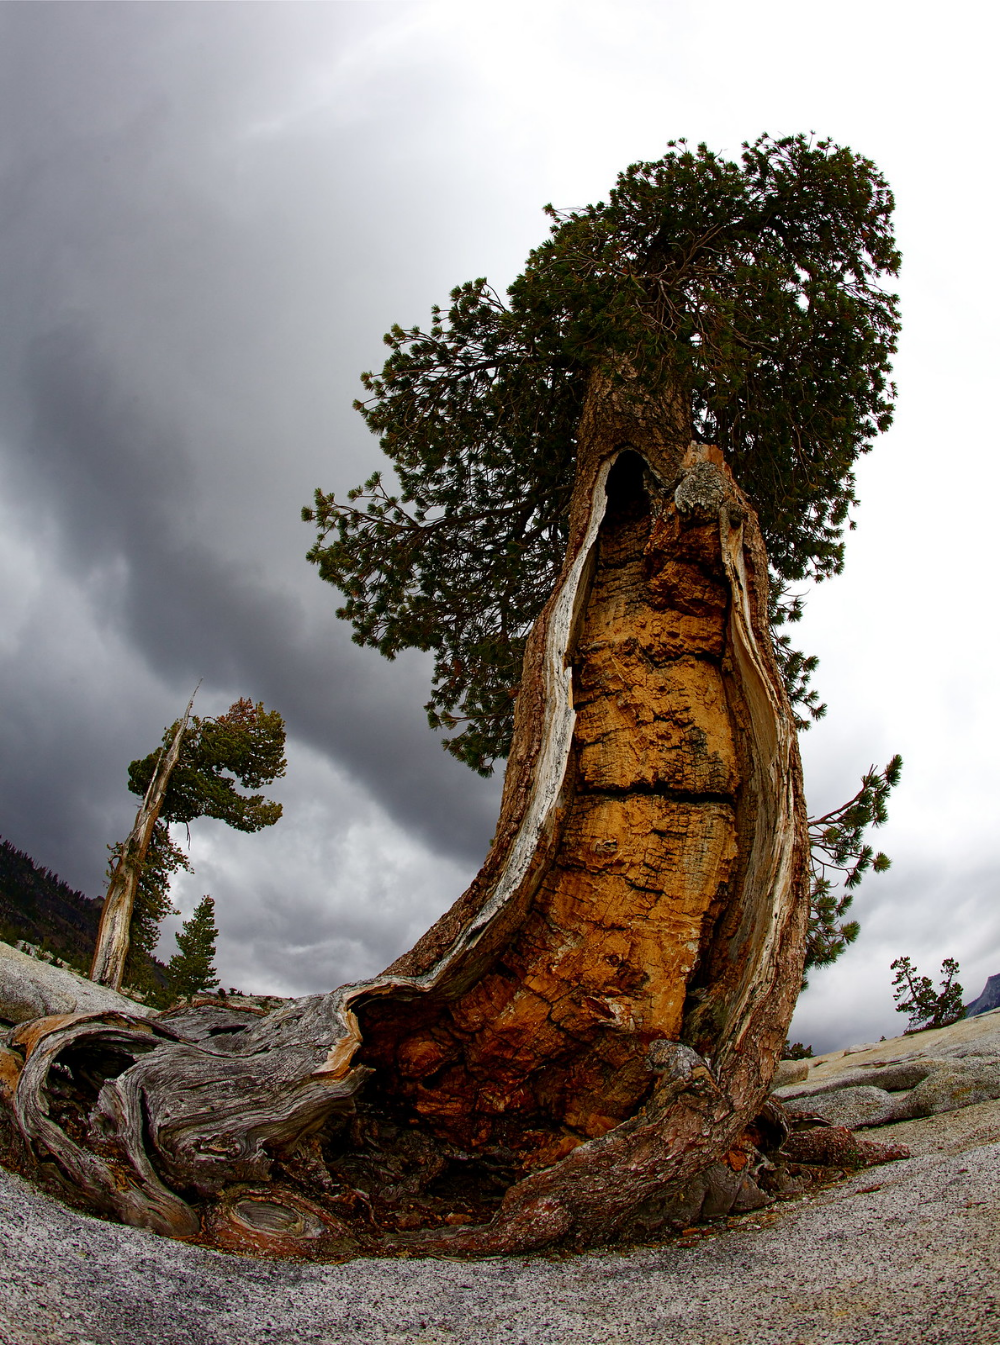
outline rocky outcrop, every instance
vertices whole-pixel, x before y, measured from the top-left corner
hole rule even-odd
[[[5,943],[0,943],[0,1022],[14,1024],[49,1016],[82,1013],[126,1012],[132,1015],[148,1016],[151,1009],[103,986],[98,985],[70,970],[31,957]]]
[[[809,1060],[785,1059],[778,1063],[772,1081],[772,1090],[789,1085],[800,1083],[806,1080],[809,1075]]]
[[[937,1114],[1000,1098],[1000,1011],[990,1011],[943,1028],[905,1036],[869,1046],[836,1052],[807,1061],[786,1062],[790,1069],[779,1076],[773,1095],[792,1108],[805,1106],[831,1123],[852,1129],[879,1126]],[[795,1066],[795,1077],[788,1077]]]
[[[991,1011],[1000,1007],[1000,973],[990,977],[979,997],[965,1007],[966,1017],[978,1016]]]

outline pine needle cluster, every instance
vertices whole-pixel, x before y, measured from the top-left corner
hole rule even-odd
[[[888,798],[901,777],[902,757],[896,753],[881,772],[873,766],[862,776],[861,787],[853,797],[836,809],[809,821],[811,868],[810,914],[805,969],[831,964],[858,938],[860,927],[857,921],[843,919],[852,904],[854,895],[866,872],[883,873],[892,863],[886,854],[876,850],[864,839],[868,828],[882,826],[888,819]]]

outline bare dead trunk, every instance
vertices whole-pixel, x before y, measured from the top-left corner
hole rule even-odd
[[[130,930],[137,888],[142,868],[173,770],[177,763],[194,699],[193,694],[167,752],[162,754],[136,817],[133,828],[123,845],[121,854],[113,870],[104,903],[90,973],[92,981],[120,990],[130,943]]]
[[[20,1132],[101,1206],[128,1222],[229,1247],[334,1256],[353,1251],[470,1254],[521,1251],[557,1242],[580,1245],[639,1235],[754,1198],[746,1129],[762,1109],[800,985],[807,911],[807,837],[794,723],[773,654],[767,621],[766,558],[753,513],[715,450],[691,443],[671,405],[622,403],[613,383],[596,380],[582,424],[569,548],[561,577],[529,640],[497,836],[479,875],[449,913],[382,975],[259,1017],[215,1005],[140,1020],[50,1020],[16,1030],[26,1059],[13,1100]]]

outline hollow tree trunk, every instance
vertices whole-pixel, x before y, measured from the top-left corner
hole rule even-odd
[[[125,841],[112,873],[104,903],[90,973],[91,981],[120,990],[130,943],[130,930],[137,888],[143,865],[173,772],[178,760],[194,697],[192,696],[167,751],[161,754],[131,831]]]
[[[754,516],[715,450],[692,444],[670,404],[621,405],[614,383],[596,379],[582,422],[569,547],[562,574],[529,639],[496,841],[473,885],[415,947],[379,977],[294,1003],[262,1019],[212,1005],[143,1022],[120,1019],[47,1020],[18,1030],[27,1058],[13,1101],[21,1133],[101,1206],[128,1222],[228,1246],[334,1255],[350,1251],[470,1254],[520,1251],[560,1241],[580,1245],[645,1233],[741,1195],[740,1138],[761,1110],[800,985],[807,911],[805,819],[794,726],[768,634],[765,555]]]

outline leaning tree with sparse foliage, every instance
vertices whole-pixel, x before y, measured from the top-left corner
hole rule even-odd
[[[426,329],[393,327],[383,372],[367,376],[363,411],[393,469],[340,498],[316,493],[314,562],[339,589],[357,640],[391,657],[408,646],[434,652],[431,723],[449,729],[448,749],[481,772],[508,758],[494,845],[468,891],[411,950],[380,975],[253,1020],[217,1006],[178,1012],[132,1029],[105,1020],[43,1031],[21,1076],[15,1105],[21,1133],[56,1160],[91,1200],[130,1222],[231,1247],[324,1253],[486,1254],[613,1241],[763,1202],[756,1155],[782,1132],[778,1109],[762,1111],[801,981],[810,930],[810,839],[795,735],[821,708],[807,683],[814,664],[775,629],[802,611],[797,585],[837,574],[855,499],[854,463],[890,421],[897,304],[883,282],[898,269],[888,186],[869,160],[823,140],[761,138],[737,160],[671,143],[662,159],[627,168],[605,202],[552,218],[551,232],[504,297],[480,279],[458,288]],[[875,823],[897,768],[892,762],[843,813],[817,821],[832,865],[864,871],[863,814]],[[81,1124],[60,1126],[46,1110],[48,1068],[89,1062],[72,1103]],[[837,937],[837,911],[825,910],[811,938],[821,956]],[[115,1056],[95,1102],[97,1061]]]
[[[282,805],[259,794],[246,795],[237,786],[256,790],[282,776],[287,764],[284,757],[285,729],[282,715],[246,698],[237,699],[222,716],[206,717],[191,716],[193,697],[182,717],[164,731],[161,747],[128,765],[129,789],[143,800],[128,838],[112,847],[109,882],[91,969],[91,979],[118,989],[131,970],[150,989],[143,967],[158,942],[160,922],[172,909],[169,894],[170,879],[180,868],[191,869],[182,849],[170,838],[169,823],[188,823],[202,816],[214,817],[243,832],[256,832],[279,821]]]

